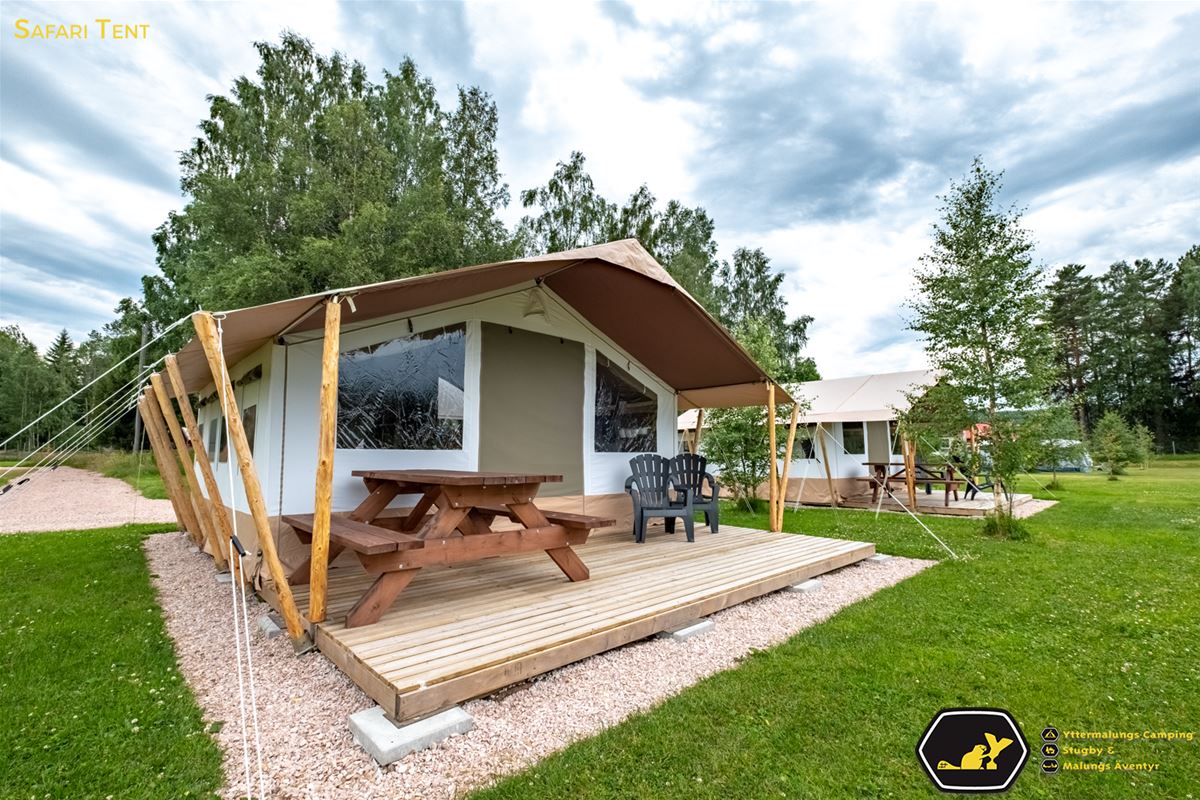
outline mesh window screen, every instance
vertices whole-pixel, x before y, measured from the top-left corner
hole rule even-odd
[[[347,449],[453,450],[462,448],[465,357],[465,324],[396,339],[341,353],[339,358],[337,447]]]
[[[865,454],[866,451],[864,427],[862,423],[855,423],[847,422],[842,425],[843,434],[842,441],[842,446],[847,453],[854,454]]]
[[[595,452],[652,452],[657,450],[657,395],[597,352],[596,362],[595,435],[594,435]]]

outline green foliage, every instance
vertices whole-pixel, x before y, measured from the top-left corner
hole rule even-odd
[[[992,538],[1014,540],[1028,540],[1032,535],[1030,528],[1020,519],[1008,512],[1002,512],[988,515],[984,520],[982,530],[983,534]]]
[[[976,421],[985,423],[992,476],[999,497],[1001,487],[1010,486],[1017,475],[1029,468],[1036,432],[1024,429],[1023,420],[1004,413],[1044,405],[1052,377],[1051,349],[1035,322],[1048,314],[1039,268],[1032,263],[1033,244],[1017,210],[998,206],[1002,175],[988,170],[977,157],[966,176],[942,199],[941,220],[933,226],[933,243],[916,273],[918,297],[910,304],[914,314],[909,327],[923,336],[928,360]],[[961,409],[956,404],[938,424],[957,424]]]
[[[702,207],[689,208],[676,200],[669,200],[664,210],[659,211],[656,198],[646,185],[639,187],[623,206],[608,200],[596,193],[592,178],[585,169],[586,159],[582,153],[574,150],[566,162],[559,162],[547,185],[521,191],[521,204],[533,212],[522,219],[518,234],[528,254],[569,249],[627,238],[636,238],[668,271],[677,282],[711,313],[719,313],[720,302],[714,282],[718,265],[713,220]]]
[[[6,440],[26,425],[49,410],[70,393],[74,374],[69,355],[60,354],[65,372],[61,372],[54,366],[41,358],[36,348],[16,326],[0,327],[0,441]],[[54,434],[73,418],[71,407],[65,407],[52,414],[7,445],[8,449],[22,448],[32,449]]]
[[[1096,276],[1086,274],[1084,265],[1072,264],[1060,268],[1049,287],[1050,303],[1045,325],[1055,349],[1055,395],[1071,403],[1082,426],[1089,432],[1104,412],[1112,409],[1150,429],[1160,447],[1200,448],[1200,350],[1196,346],[1200,320],[1200,246],[1194,246],[1174,264],[1163,260],[1118,261]]]
[[[732,261],[722,263],[719,273],[718,293],[720,297],[721,319],[732,332],[742,331],[752,322],[761,323],[770,334],[771,344],[778,365],[767,371],[780,382],[797,382],[816,379],[818,375],[813,360],[800,354],[807,342],[807,328],[813,319],[810,315],[788,320],[786,302],[781,293],[784,274],[771,271],[769,259],[761,249],[738,248],[734,253]]]
[[[1144,432],[1135,432],[1121,415],[1114,411],[1108,411],[1100,419],[1096,425],[1091,437],[1090,448],[1094,460],[1109,472],[1109,480],[1116,480],[1118,475],[1123,474],[1129,464],[1142,459],[1146,441]]]
[[[224,783],[221,750],[206,732],[201,712],[177,665],[174,650],[164,625],[141,546],[144,536],[173,527],[144,525],[100,530],[0,536],[0,561],[5,567],[0,593],[3,621],[0,625],[0,694],[5,712],[0,719],[1,793],[4,797],[159,798],[213,797]]]
[[[494,102],[478,88],[460,89],[454,113],[441,110],[433,83],[407,58],[396,72],[385,72],[381,85],[370,82],[365,66],[336,54],[327,57],[314,52],[311,42],[287,33],[278,44],[257,43],[260,62],[256,79],[237,78],[229,94],[210,97],[210,112],[194,145],[183,154],[181,185],[190,198],[183,211],[172,214],[154,235],[162,276],[146,279],[146,302],[152,316],[161,323],[179,318],[197,305],[213,309],[240,307],[343,286],[356,285],[505,257],[513,253],[513,242],[495,215],[508,199],[507,187],[501,182],[496,151],[498,116]]]
[[[702,449],[709,462],[720,466],[722,485],[728,488],[736,499],[747,507],[756,507],[758,488],[768,480],[770,444],[767,410],[762,407],[711,409],[707,418],[708,428],[702,440]],[[777,348],[776,332],[766,320],[751,317],[744,320],[734,334],[748,353],[771,375],[779,374],[782,361]],[[777,424],[776,441],[776,459],[786,456],[786,426]],[[791,404],[779,404],[776,421],[790,419]],[[798,398],[803,413],[805,400]]]

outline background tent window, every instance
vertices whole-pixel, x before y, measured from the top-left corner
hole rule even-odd
[[[596,368],[595,431],[595,452],[652,452],[657,450],[657,395],[607,359],[598,353]]]
[[[801,450],[800,458],[805,459],[811,459],[816,458],[819,445],[816,438],[817,434],[817,425],[814,423],[809,423],[802,426],[798,429],[797,444]]]
[[[465,357],[465,325],[460,325],[396,339],[342,353],[339,358],[337,447],[345,449],[449,450],[462,448]]]
[[[851,454],[866,454],[864,423],[855,422],[847,422],[842,425],[843,436],[842,437],[842,444],[845,451]]]
[[[892,454],[900,456],[903,452],[903,442],[897,430],[897,423],[893,422],[888,423],[889,444]]]

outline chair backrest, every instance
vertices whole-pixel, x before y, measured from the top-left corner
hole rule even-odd
[[[670,460],[670,473],[672,478],[678,486],[685,487],[691,491],[693,496],[698,497],[702,489],[702,484],[707,468],[706,458],[702,455],[689,453],[681,453]]]
[[[668,497],[668,488],[670,477],[670,461],[659,454],[641,454],[630,459],[629,463],[634,483],[638,490],[643,504],[651,507],[666,504]]]

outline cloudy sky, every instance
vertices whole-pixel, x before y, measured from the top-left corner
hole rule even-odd
[[[0,324],[18,324],[41,346],[65,326],[77,339],[106,322],[120,297],[139,293],[139,276],[155,270],[151,233],[183,200],[177,188],[177,159],[206,113],[205,95],[225,92],[235,77],[256,69],[251,43],[290,29],[365,63],[376,77],[408,54],[434,79],[448,107],[457,84],[481,86],[499,102],[501,166],[513,191],[541,184],[572,149],[583,150],[600,191],[622,200],[645,181],[657,196],[705,206],[715,218],[723,256],[740,246],[761,246],[783,272],[792,311],[815,316],[810,349],[825,377],[923,366],[922,347],[904,330],[902,302],[909,294],[911,268],[926,247],[938,196],[980,153],[991,167],[1006,170],[1007,201],[1023,206],[1047,267],[1078,260],[1097,270],[1115,260],[1141,257],[1177,259],[1200,235],[1200,3],[1016,5],[736,4],[437,4],[343,3],[44,4],[5,2],[0,13]],[[91,23],[89,41],[16,40],[17,21]],[[150,26],[145,41],[98,40],[97,15]],[[504,215],[512,223],[521,215],[515,204]]]

